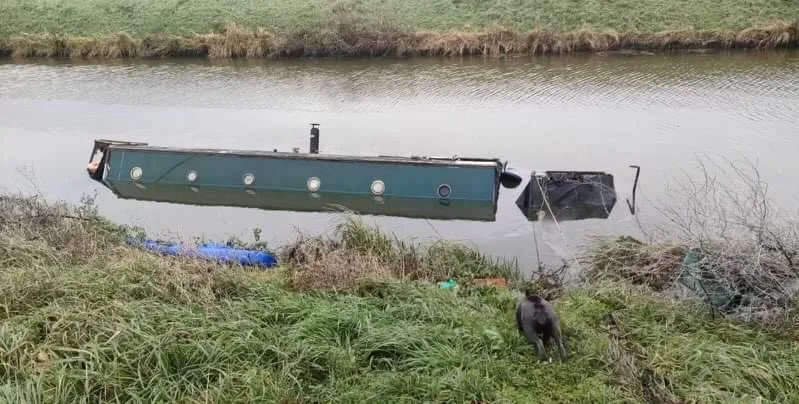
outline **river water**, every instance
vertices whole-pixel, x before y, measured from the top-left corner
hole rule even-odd
[[[0,187],[6,191],[41,192],[50,198],[75,201],[97,189],[100,212],[114,220],[144,226],[150,233],[164,237],[251,238],[251,228],[261,227],[263,238],[276,246],[296,238],[298,230],[309,235],[326,231],[337,222],[336,214],[259,211],[251,209],[191,206],[120,200],[88,178],[85,169],[94,138],[141,141],[160,146],[254,149],[307,149],[308,122],[321,122],[321,152],[326,153],[500,157],[525,176],[533,169],[600,170],[614,173],[619,199],[609,220],[535,224],[543,261],[557,263],[595,234],[637,234],[638,228],[623,199],[630,195],[634,173],[629,164],[642,166],[638,199],[640,220],[648,224],[660,220],[650,204],[669,198],[665,184],[683,172],[696,173],[697,152],[755,159],[775,201],[793,207],[799,200],[795,176],[799,166],[799,52],[744,52],[623,57],[600,55],[482,59],[232,61],[182,60],[88,62],[63,60],[27,61],[0,60]],[[366,218],[400,237],[425,241],[441,238],[465,242],[491,254],[518,260],[524,268],[536,263],[532,226],[512,204],[523,188],[502,191],[496,222],[434,221],[380,217]]]

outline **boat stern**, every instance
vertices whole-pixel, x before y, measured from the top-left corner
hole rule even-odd
[[[87,165],[87,172],[91,179],[103,183],[104,176],[107,172],[110,153],[109,147],[114,145],[133,146],[146,146],[148,143],[110,140],[104,139],[96,139],[91,152],[89,162]]]

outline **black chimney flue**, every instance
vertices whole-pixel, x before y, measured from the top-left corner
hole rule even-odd
[[[318,123],[311,123],[312,127],[310,131],[311,136],[310,137],[310,148],[309,152],[312,154],[319,154],[319,132]]]

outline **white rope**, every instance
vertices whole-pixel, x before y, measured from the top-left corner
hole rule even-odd
[[[536,250],[536,254],[537,262],[538,266],[537,269],[539,272],[543,269],[543,265],[542,260],[540,254],[539,246],[536,234],[536,228],[535,223],[533,223],[532,228],[534,242]]]
[[[567,239],[551,207],[547,197],[540,182],[536,177],[535,181],[541,193],[543,199],[548,211],[559,232],[564,243],[570,250],[570,244]],[[582,268],[578,260],[574,257],[572,257],[574,261],[575,267],[577,269]]]

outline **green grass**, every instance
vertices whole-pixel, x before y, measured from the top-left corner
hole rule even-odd
[[[110,44],[118,33],[124,33],[137,41],[156,41],[158,52],[140,44],[135,47],[137,55],[180,55],[243,56],[327,54],[438,54],[495,52],[561,52],[586,49],[603,50],[628,47],[769,46],[796,45],[798,28],[789,25],[799,19],[793,0],[613,0],[609,1],[543,0],[304,0],[297,1],[207,0],[123,0],[6,0],[0,3],[0,47],[19,56],[63,55],[58,44],[40,45],[36,51],[36,43],[47,42],[43,34],[59,34],[70,56],[131,56],[128,52]],[[224,46],[196,36],[217,32],[231,22],[250,34]],[[187,44],[168,43],[164,37],[172,35],[188,40]],[[505,37],[479,35],[506,30]],[[258,31],[266,34],[254,42],[251,37]],[[242,46],[250,50],[237,52],[228,48]]]
[[[455,291],[438,289],[433,281],[451,275],[466,281],[477,276],[512,276],[509,266],[464,248],[443,244],[427,249],[393,240],[377,230],[348,219],[332,237],[305,238],[281,252],[283,265],[275,270],[259,271],[154,255],[125,247],[118,236],[129,231],[100,219],[91,204],[77,208],[36,199],[1,196],[0,201],[0,401],[36,403],[115,402],[469,402],[476,399],[491,402],[675,402],[750,402],[760,396],[767,402],[788,402],[799,389],[799,345],[796,336],[710,318],[705,310],[663,298],[619,282],[601,282],[564,292],[554,303],[561,319],[570,361],[541,364],[514,326],[515,292],[504,289],[464,287]],[[308,288],[297,276],[318,267],[320,276],[342,275],[340,262],[355,268],[363,277],[347,279],[346,288]],[[337,252],[344,261],[327,261],[324,257]],[[452,268],[434,271],[438,263]]]
[[[277,402],[372,402],[386,400],[402,402],[487,400],[494,402],[640,402],[649,386],[639,380],[645,368],[670,384],[656,395],[705,402],[734,402],[759,396],[784,403],[799,387],[799,343],[790,339],[710,319],[700,313],[632,292],[619,285],[570,292],[557,302],[572,359],[566,363],[540,364],[513,326],[513,296],[504,291],[465,298],[433,287],[391,282],[374,284],[360,294],[295,293],[282,287],[274,277],[238,271],[217,275],[193,297],[159,281],[150,258],[140,257],[109,269],[80,266],[38,270],[4,269],[0,274],[3,307],[7,308],[0,331],[0,396],[13,403],[27,396],[30,402],[132,401],[145,402]],[[624,337],[618,341],[604,325],[604,317],[613,312]],[[617,365],[633,357],[628,365]]]
[[[572,0],[346,0],[257,1],[243,0],[166,0],[162,1],[144,0],[5,0],[0,5],[3,22],[0,26],[0,37],[21,33],[55,32],[85,36],[108,34],[123,31],[135,36],[158,33],[188,34],[211,32],[217,24],[232,20],[250,29],[262,27],[279,34],[330,28],[328,24],[342,17],[380,23],[414,31],[484,30],[499,25],[519,32],[539,29],[566,32],[586,28],[597,31],[656,33],[662,31],[689,30],[737,30],[798,19],[795,2],[782,0],[639,0],[582,1]]]

